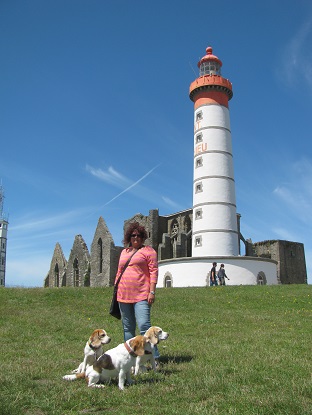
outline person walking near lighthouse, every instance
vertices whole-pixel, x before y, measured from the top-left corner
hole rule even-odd
[[[217,279],[217,275],[216,271],[217,263],[215,262],[212,263],[213,267],[211,268],[210,275],[210,286],[216,285],[217,286],[218,284]]]
[[[226,277],[229,281],[229,279],[226,274],[225,271],[224,264],[221,264],[219,269],[217,275],[219,281],[219,285],[225,285],[225,279]]]

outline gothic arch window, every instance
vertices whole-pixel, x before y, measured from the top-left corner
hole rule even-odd
[[[177,220],[176,219],[172,221],[171,228],[171,237],[176,239],[178,235],[179,231],[179,225]]]
[[[267,283],[266,277],[264,272],[260,271],[257,276],[257,285],[266,285]]]
[[[184,230],[187,234],[190,231],[192,226],[191,225],[191,220],[189,216],[190,215],[187,215],[184,220]]]
[[[79,287],[79,271],[78,260],[76,257],[73,264],[73,271],[74,281],[74,285],[75,287]]]
[[[173,282],[172,275],[170,272],[167,272],[164,277],[164,286],[165,288],[169,288],[173,286]]]
[[[98,259],[99,269],[99,273],[102,273],[103,269],[103,243],[101,238],[99,238],[97,247],[98,249]]]
[[[57,262],[54,269],[54,285],[55,287],[59,287],[59,267]]]
[[[192,252],[192,237],[191,233],[192,227],[192,223],[189,215],[186,215],[184,221],[183,228],[184,226],[184,231],[187,235],[186,248],[187,252],[186,254],[189,258],[191,256]]]

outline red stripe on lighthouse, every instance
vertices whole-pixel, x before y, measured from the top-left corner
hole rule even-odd
[[[204,92],[200,92],[195,96],[194,101],[194,108],[196,109],[202,105],[217,104],[224,106],[228,108],[228,97],[225,93],[217,91],[206,91]]]

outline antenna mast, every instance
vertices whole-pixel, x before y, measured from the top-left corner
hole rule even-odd
[[[0,184],[0,218],[2,219],[4,214],[3,213],[3,209],[4,199],[5,195],[4,197],[4,192],[2,184],[2,181]]]

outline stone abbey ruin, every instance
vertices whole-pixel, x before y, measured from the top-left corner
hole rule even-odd
[[[104,287],[113,285],[117,269],[120,253],[123,247],[115,245],[113,238],[103,218],[100,216],[90,249],[90,252],[81,234],[75,236],[72,248],[68,260],[64,255],[60,243],[56,243],[49,270],[44,280],[44,287],[63,287],[67,286],[80,287]],[[151,245],[157,252],[159,261],[166,259],[176,258],[191,257],[192,253],[192,209],[187,210],[166,216],[160,216],[157,210],[150,210],[148,216],[137,214],[124,222],[124,227],[134,220],[145,226],[148,233],[146,244]],[[241,256],[269,258],[277,261],[277,279],[280,284],[301,283],[307,283],[307,277],[304,248],[302,243],[279,240],[270,240],[254,243],[249,239],[245,240],[239,231],[240,239],[240,246],[244,246],[245,252]],[[238,228],[240,230],[240,215],[237,214]],[[165,282],[159,281],[158,286],[165,286]],[[192,286],[191,276],[189,286]]]

